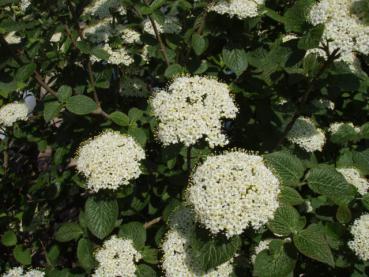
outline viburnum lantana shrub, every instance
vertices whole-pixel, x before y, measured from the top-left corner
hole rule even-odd
[[[72,276],[120,277],[127,276],[214,277],[369,276],[369,0],[54,0],[0,0],[0,277]]]

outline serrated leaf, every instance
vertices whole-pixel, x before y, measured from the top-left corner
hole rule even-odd
[[[13,250],[13,255],[16,260],[23,265],[30,265],[32,261],[31,253],[31,249],[27,248],[25,248],[21,245],[16,245],[14,249]]]
[[[43,114],[44,120],[47,122],[51,121],[54,118],[58,115],[62,108],[62,106],[59,102],[55,101],[51,101],[53,102],[49,102],[45,103]]]
[[[191,39],[192,47],[196,55],[200,56],[205,51],[207,47],[207,43],[205,39],[200,35],[196,33],[195,32],[192,36],[192,41]]]
[[[279,240],[274,240],[270,242],[269,250],[264,250],[257,255],[255,260],[253,276],[262,277],[282,277],[287,276],[293,271],[296,261],[295,257],[291,256],[287,251],[286,247],[283,241]]]
[[[278,235],[287,236],[291,234],[291,233],[295,233],[303,229],[305,225],[306,221],[304,217],[300,217],[300,216],[296,209],[291,206],[286,204],[282,204],[276,211],[273,219],[268,223],[268,227],[273,233]]]
[[[293,206],[303,204],[304,202],[304,200],[298,192],[294,189],[290,187],[286,186],[281,186],[281,191],[279,195],[279,198],[281,202],[289,204]]]
[[[145,246],[146,238],[146,231],[142,223],[138,222],[129,222],[131,223],[124,224],[120,227],[119,234],[120,238],[121,237],[127,238],[132,240],[136,248],[136,249],[140,249],[144,247]]]
[[[79,240],[77,248],[77,257],[80,264],[85,270],[89,272],[93,269],[95,264],[95,260],[93,254],[93,248],[92,243],[88,240],[83,238]]]
[[[301,161],[295,156],[289,153],[284,151],[276,152],[264,156],[266,161],[268,165],[272,168],[279,178],[282,184],[288,186],[298,186],[300,183],[300,179],[303,177],[305,169]]]
[[[307,177],[308,184],[310,188],[315,192],[326,196],[334,202],[339,205],[343,204],[347,204],[353,199],[355,195],[355,191],[354,187],[349,184],[341,174],[331,167],[323,166],[311,169]]]
[[[248,65],[247,56],[245,50],[241,49],[228,49],[224,48],[222,52],[222,56],[224,64],[228,67],[238,76],[239,76],[247,69]]]
[[[83,234],[83,231],[80,226],[76,223],[63,223],[55,233],[54,236],[57,241],[62,242],[66,242],[77,239]]]
[[[124,126],[124,127],[129,125],[129,118],[126,114],[119,111],[115,111],[109,115],[109,118],[115,123],[120,126]]]
[[[99,199],[96,197],[92,196],[87,199],[85,206],[85,211],[87,226],[91,233],[97,237],[97,238],[102,239],[109,235],[115,227],[115,223],[118,218],[118,214],[119,210],[117,201],[114,199]]]
[[[191,244],[193,251],[193,257],[197,260],[199,265],[201,269],[205,272],[212,268],[214,268],[227,261],[234,257],[235,254],[239,249],[241,245],[241,239],[239,236],[235,236],[228,240],[214,238],[210,240],[206,239],[196,235]]]
[[[97,106],[95,102],[89,97],[82,95],[76,95],[67,99],[66,104],[66,108],[71,112],[78,115],[85,115],[90,113],[96,110]]]
[[[319,225],[315,224],[311,224],[308,228],[294,235],[293,238],[294,243],[299,252],[310,258],[327,264],[334,267],[334,261],[333,256],[327,242],[324,237],[324,234],[322,229]]]
[[[5,246],[10,247],[16,245],[17,241],[17,239],[16,235],[13,231],[9,230],[2,235],[1,239],[1,243]]]

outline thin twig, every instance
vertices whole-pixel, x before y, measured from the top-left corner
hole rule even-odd
[[[300,102],[300,103],[291,120],[286,126],[283,132],[281,137],[278,141],[275,147],[276,148],[278,148],[282,144],[295,123],[301,114],[308,100],[311,93],[314,89],[315,84],[316,80],[318,80],[328,67],[340,56],[339,51],[339,49],[335,49],[328,57],[327,59],[319,71],[310,82]]]
[[[144,228],[147,229],[160,222],[162,218],[160,217],[158,217],[144,224]]]

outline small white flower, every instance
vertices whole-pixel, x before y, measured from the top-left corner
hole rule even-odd
[[[87,177],[87,187],[95,192],[101,189],[109,189],[116,190],[122,185],[128,185],[131,180],[138,178],[141,173],[140,166],[140,161],[146,157],[144,151],[140,145],[136,143],[132,137],[113,131],[106,131],[101,134],[83,143],[79,148],[76,159],[77,170]]]
[[[250,226],[256,231],[274,217],[274,213],[279,206],[278,197],[280,190],[279,182],[276,176],[265,165],[262,157],[257,155],[238,151],[236,152],[231,152],[221,155],[208,157],[205,162],[196,169],[192,179],[192,184],[188,189],[187,199],[194,208],[197,220],[201,223],[214,234],[222,232],[228,237],[240,234]]]
[[[50,42],[54,42],[55,43],[60,41],[62,34],[61,32],[56,32],[58,33],[54,33],[50,39]]]
[[[17,121],[23,121],[27,120],[27,118],[29,111],[27,105],[23,103],[14,102],[14,103],[7,104],[4,106],[0,108],[0,125],[2,125],[6,127],[10,127],[11,126]]]
[[[22,267],[18,267],[8,270],[4,275],[3,273],[2,277],[44,277],[45,275],[45,273],[38,270],[32,269],[27,272],[24,271]]]
[[[195,144],[199,140],[204,137],[211,147],[222,146],[228,143],[226,136],[222,132],[222,120],[235,118],[238,111],[230,94],[228,86],[214,79],[205,77],[193,76],[195,77],[179,77],[175,79],[169,87],[167,91],[158,91],[151,100],[151,104],[154,114],[159,119],[158,137],[163,144],[166,145],[182,142],[187,146]]]
[[[264,4],[265,0],[221,0],[210,6],[209,10],[217,13],[222,15],[227,13],[231,17],[237,17],[240,19],[244,19],[258,16],[260,13],[259,6]]]
[[[359,171],[355,168],[338,168],[337,171],[341,173],[344,177],[348,183],[352,184],[355,188],[356,187],[360,195],[364,195],[369,192],[369,184],[366,178],[362,177]]]
[[[8,33],[4,38],[7,43],[10,44],[19,44],[21,41],[22,40],[21,37],[17,36],[15,31]]]
[[[179,22],[177,18],[172,16],[166,16],[163,23],[157,22],[159,21],[154,20],[156,26],[159,33],[176,34],[180,32],[182,28],[179,24]],[[155,32],[151,22],[148,18],[143,23],[143,28],[144,32],[153,35],[151,36],[155,36]]]
[[[360,133],[360,128],[353,125],[353,123],[336,122],[335,122],[331,124],[330,123],[329,131],[331,134],[332,135],[336,134],[340,129],[342,127],[346,125],[347,126],[351,127],[356,133]]]
[[[109,45],[110,44],[104,44],[103,49],[110,55],[107,61],[111,64],[122,65],[128,66],[134,63],[134,59],[130,56],[126,48],[122,47],[118,49],[113,50]],[[101,61],[101,59],[94,56],[91,56],[91,61],[94,62],[92,63]]]
[[[252,256],[251,257],[251,261],[254,265],[256,258],[256,256],[261,252],[269,248],[269,245],[272,240],[273,239],[267,239],[260,241],[258,245],[254,248],[254,252]]]
[[[83,14],[87,14],[101,18],[109,17],[111,15],[110,10],[117,10],[121,15],[125,15],[126,14],[126,10],[122,4],[122,2],[118,0],[94,0],[92,3],[85,8]]]
[[[141,42],[140,33],[130,28],[125,28],[121,31],[122,35],[122,39],[123,39],[125,43],[130,44],[136,44]]]
[[[287,139],[292,143],[296,144],[302,148],[307,152],[322,151],[324,145],[326,141],[325,134],[321,129],[316,127],[310,118],[304,117],[299,117],[294,124],[287,136]]]
[[[30,5],[31,5],[31,1],[29,0],[21,0],[20,3],[20,7],[21,11],[25,12]]]
[[[348,245],[351,249],[358,257],[360,259],[363,261],[369,261],[369,214],[364,214],[359,218],[354,221],[354,223],[351,228],[351,233],[353,236],[353,240],[348,242]]]
[[[122,239],[115,236],[112,236],[109,240],[105,241],[101,249],[98,250],[95,255],[95,258],[99,264],[95,272],[92,276],[97,277],[113,277],[117,276],[126,277],[132,277],[136,276],[136,264],[141,258],[142,260],[142,255],[136,250],[131,239]]]

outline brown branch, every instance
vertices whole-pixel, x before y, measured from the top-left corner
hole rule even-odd
[[[160,217],[158,217],[144,224],[144,228],[147,229],[160,222],[162,218]]]
[[[298,118],[299,118],[302,113],[311,93],[312,93],[314,89],[315,83],[321,76],[330,65],[340,56],[339,51],[339,49],[335,49],[331,54],[329,54],[327,59],[320,69],[319,71],[310,82],[303,96],[300,101],[300,103],[291,120],[286,126],[283,132],[281,137],[278,141],[275,147],[276,148],[277,148],[282,145],[282,144]],[[329,48],[325,48],[326,52],[329,53]]]

